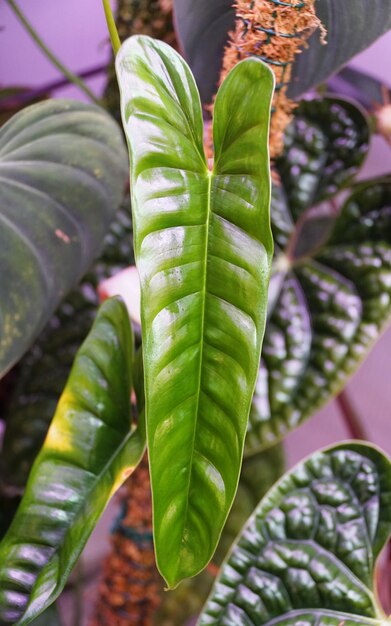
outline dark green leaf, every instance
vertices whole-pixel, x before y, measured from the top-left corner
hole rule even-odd
[[[325,143],[324,166],[311,170],[310,184],[304,189],[294,180],[297,152],[301,163],[318,161],[312,143],[300,142],[300,137],[312,135],[312,122],[304,118],[307,103],[298,118],[298,149],[290,148],[279,163],[282,186],[273,193],[272,216],[274,232],[279,249],[275,262],[276,273],[271,282],[273,289],[271,310],[264,341],[263,356],[251,413],[247,453],[272,444],[311,415],[341,389],[358,366],[389,320],[391,313],[391,179],[372,180],[359,185],[340,210],[338,200],[331,206],[327,203],[309,212],[304,200],[318,200],[331,194],[329,164],[335,156],[334,142]],[[350,149],[338,159],[340,174],[336,191],[349,179],[364,156],[362,138],[366,131],[350,133],[358,139],[352,150],[360,155],[355,164]],[[310,115],[313,121],[319,106],[318,131],[328,134],[330,126],[323,114],[326,106],[334,107],[332,99],[319,103],[312,101]],[[341,136],[346,137],[350,105],[345,110],[346,124]],[[296,143],[292,134],[290,140],[292,146]],[[293,213],[298,221],[294,226]]]
[[[227,42],[228,32],[234,29],[235,23],[235,11],[232,5],[232,0],[196,0],[174,0],[174,9],[176,30],[185,56],[193,72],[199,89],[202,102],[209,103],[217,90],[224,49]]]
[[[53,100],[28,107],[16,115],[0,129],[0,264],[1,268],[0,301],[0,375],[21,357],[39,333],[64,295],[80,280],[99,251],[109,223],[121,199],[126,179],[126,156],[120,131],[115,122],[101,109],[76,102]]]
[[[286,196],[289,200],[289,210],[296,221],[303,211],[324,200],[331,197],[350,183],[362,165],[367,154],[370,134],[367,117],[355,104],[341,98],[327,98],[303,101],[295,113],[294,121],[287,130],[285,136],[285,148],[283,156],[276,162]]]
[[[131,429],[130,403],[132,359],[132,338],[128,315],[124,304],[118,299],[110,299],[103,304],[91,331],[78,353],[44,445],[32,469],[24,497],[10,528],[0,545],[0,624],[26,625],[55,600],[61,591],[71,570],[109,499],[138,463],[144,453],[145,439],[142,421],[136,430]]]
[[[327,45],[321,45],[319,30],[311,37],[308,48],[296,57],[289,92],[290,97],[296,99],[325,80],[358,53],[366,48],[391,28],[391,15],[389,0],[329,0],[316,0],[316,11],[328,31]],[[216,91],[222,63],[223,50],[228,38],[228,32],[234,28],[235,13],[232,0],[174,0],[174,4],[177,32],[185,55],[194,73],[203,102],[209,103]]]
[[[127,40],[117,55],[117,71],[120,83],[123,120],[131,155],[132,201],[136,259],[140,276],[148,444],[154,505],[154,531],[157,565],[170,587],[200,571],[212,556],[236,491],[248,416],[264,329],[272,242],[269,223],[269,164],[267,144],[273,76],[270,70],[258,60],[248,60],[236,66],[222,86],[216,99],[214,126],[215,162],[213,171],[209,172],[203,148],[203,123],[199,98],[191,72],[178,54],[168,46],[145,37],[135,37]]]
[[[288,93],[290,97],[297,98],[324,81],[335,73],[353,57],[368,47],[391,28],[391,14],[389,0],[344,0],[317,0],[315,6],[317,14],[327,30],[327,45],[322,45],[320,41],[319,32],[314,34],[309,43],[309,47],[297,56]]]
[[[264,625],[285,626],[328,626],[380,625],[384,616],[374,597],[374,564],[391,530],[391,462],[377,449],[363,444],[342,444],[333,448],[316,453],[285,476],[264,498],[247,524],[224,565],[200,620],[199,626],[260,626]]]
[[[132,230],[128,197],[127,206],[118,211],[106,237],[102,255],[82,281],[77,290],[73,291],[59,307],[29,352],[22,358],[14,375],[17,380],[7,409],[3,414],[6,424],[2,454],[0,458],[1,476],[7,487],[24,487],[33,462],[42,445],[56,406],[69,374],[76,352],[88,334],[99,305],[98,295],[96,289],[99,282],[134,262],[132,243]]]

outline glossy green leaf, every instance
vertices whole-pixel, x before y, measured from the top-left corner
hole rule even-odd
[[[233,505],[224,528],[216,551],[213,557],[213,564],[218,567],[225,557],[231,545],[238,535],[243,525],[254,510],[259,501],[282,475],[284,471],[284,456],[282,446],[276,446],[268,450],[244,460],[242,466],[239,484]],[[190,624],[189,620],[198,616],[211,590],[214,581],[214,577],[209,570],[205,570],[196,577],[186,580],[176,589],[169,593],[162,594],[160,606],[154,617],[154,625],[159,626],[183,626]]]
[[[225,558],[230,547],[238,535],[242,527],[261,499],[283,474],[285,469],[285,461],[283,447],[279,444],[243,460],[238,488],[235,499],[213,558],[215,564],[220,565]]]
[[[2,453],[0,457],[0,482],[3,481],[7,488],[20,488],[25,486],[32,465],[43,443],[58,401],[70,372],[76,352],[88,334],[99,306],[99,298],[96,290],[99,283],[134,262],[131,219],[128,196],[126,203],[116,215],[105,238],[103,252],[88,274],[84,276],[79,286],[63,301],[34,344],[18,364],[18,368],[14,375],[16,381],[6,410],[2,415],[6,422]]]
[[[199,626],[312,626],[354,626],[380,626],[384,617],[381,609],[376,603],[374,592],[374,568],[376,560],[391,531],[391,462],[378,449],[362,444],[347,443],[316,453],[284,476],[262,501],[246,525],[223,567],[199,622]]]
[[[282,187],[274,189],[272,204],[273,231],[279,249],[275,261],[275,273],[271,282],[270,313],[264,341],[262,361],[250,417],[247,454],[274,443],[332,398],[346,383],[349,377],[357,368],[390,319],[391,311],[391,179],[372,180],[356,187],[343,205],[332,195],[349,182],[365,156],[368,133],[366,121],[360,131],[358,123],[361,113],[351,114],[351,104],[343,105],[341,100],[328,99],[304,104],[290,133],[287,151],[278,164]],[[338,122],[342,130],[333,139],[331,127]],[[323,115],[326,107],[332,110],[342,109],[337,116]],[[330,199],[312,210],[310,202],[318,202],[326,197]],[[330,181],[335,170],[335,185]]]
[[[133,341],[127,311],[121,300],[112,298],[103,304],[91,331],[78,353],[43,447],[32,469],[23,499],[9,530],[0,545],[0,624],[26,625],[56,599],[63,587],[90,534],[111,496],[137,465],[144,452],[145,440],[142,420],[137,429],[131,428],[130,402]]]
[[[109,224],[121,200],[126,179],[127,160],[120,129],[102,109],[76,102],[53,100],[31,106],[18,113],[0,129],[0,261],[1,271],[0,294],[0,375],[16,362],[29,347],[66,293],[77,284],[99,251]]]
[[[154,531],[157,564],[169,586],[173,587],[183,578],[194,575],[206,565],[213,553],[236,491],[244,439],[264,328],[272,242],[269,224],[270,179],[267,143],[273,80],[272,72],[258,60],[249,60],[237,65],[222,86],[216,100],[214,126],[215,160],[213,171],[209,171],[203,149],[203,123],[199,98],[191,72],[179,55],[166,45],[145,37],[132,37],[125,42],[117,57],[117,71],[121,92],[123,122],[130,149],[133,217],[136,259],[140,276],[147,429],[154,512]]]
[[[309,40],[309,47],[296,57],[289,89],[290,98],[297,98],[324,81],[331,75],[336,72],[354,56],[366,48],[391,28],[391,12],[388,0],[316,0],[316,11],[328,31],[327,45],[321,45],[319,30]],[[178,36],[183,50],[197,81],[203,102],[210,103],[217,89],[224,48],[228,37],[228,32],[234,29],[235,17],[232,0],[174,0],[174,9]]]

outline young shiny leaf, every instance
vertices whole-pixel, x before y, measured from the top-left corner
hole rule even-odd
[[[30,346],[67,292],[76,285],[99,251],[111,219],[122,197],[127,175],[127,157],[119,127],[102,109],[76,102],[53,100],[31,106],[18,113],[0,129],[0,262],[1,270],[0,293],[0,377],[16,362]]]
[[[376,602],[374,591],[374,568],[376,560],[391,531],[391,462],[377,448],[362,444],[346,443],[314,454],[283,477],[268,493],[249,520],[227,558],[198,624],[202,626],[315,626],[325,625],[332,626],[381,626],[383,614]]]
[[[279,249],[275,262],[276,273],[271,282],[274,291],[263,346],[262,360],[251,412],[247,448],[249,454],[274,443],[310,416],[344,387],[350,376],[360,364],[389,321],[391,314],[391,177],[366,181],[355,187],[340,209],[333,196],[347,184],[352,184],[352,175],[358,172],[368,144],[368,128],[360,110],[353,111],[354,105],[339,99],[327,98],[319,102],[315,100],[299,108],[299,117],[289,132],[288,148],[278,165],[282,185],[274,190],[272,202],[272,220],[274,236]],[[311,211],[311,202],[318,202],[325,198],[334,200],[333,206],[327,202]],[[333,135],[330,125],[339,125],[339,134]],[[336,172],[335,183],[331,183],[333,168]]]
[[[272,72],[258,60],[248,60],[237,65],[220,89],[216,100],[214,126],[215,161],[213,171],[209,171],[203,149],[203,123],[199,96],[191,72],[180,56],[165,44],[141,36],[128,39],[119,51],[116,64],[120,87],[123,122],[130,149],[133,222],[135,237],[135,254],[140,276],[147,429],[154,512],[154,532],[157,564],[169,587],[175,587],[182,579],[198,573],[211,558],[234,497],[238,481],[244,440],[264,329],[272,244],[269,220],[270,182],[267,144],[273,80]]]
[[[136,430],[131,427],[130,404],[133,340],[127,310],[120,299],[110,299],[103,304],[90,333],[78,352],[69,378],[59,403],[43,447],[33,466],[23,499],[9,530],[0,544],[0,623],[21,626],[29,623],[58,597],[91,532],[112,495],[138,464],[145,450],[145,437],[142,420]]]

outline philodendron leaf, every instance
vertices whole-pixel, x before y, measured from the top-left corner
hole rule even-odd
[[[367,116],[358,105],[345,99],[336,97],[325,97],[321,99],[304,100],[296,110],[294,120],[285,133],[284,154],[277,160],[277,169],[283,184],[283,188],[288,199],[290,212],[295,220],[299,219],[303,211],[332,196],[350,184],[362,165],[368,152],[370,133]]]
[[[317,0],[315,6],[317,14],[327,30],[327,45],[321,45],[319,30],[312,36],[306,49],[296,57],[288,92],[289,96],[296,99],[325,80],[336,72],[354,56],[366,48],[391,28],[391,14],[388,0],[344,0]],[[228,39],[228,32],[233,30],[235,25],[235,11],[232,0],[174,0],[174,8],[176,28],[180,42],[198,84],[203,102],[210,103],[216,91],[222,64],[224,47]],[[284,10],[283,4],[273,0],[268,1],[277,4],[276,10]],[[262,2],[256,2],[254,7],[262,11]],[[265,22],[265,28],[270,30],[270,24]],[[251,37],[255,37],[252,30]]]
[[[120,129],[110,116],[101,109],[77,102],[53,100],[31,106],[18,113],[0,129],[0,376],[24,354],[50,317],[61,299],[82,277],[99,251],[110,221],[121,200],[127,175],[127,159]]]
[[[213,171],[209,171],[203,147],[203,124],[199,97],[191,72],[180,56],[165,44],[140,36],[126,41],[117,55],[117,71],[121,92],[123,123],[130,147],[133,221],[135,237],[135,254],[140,276],[147,430],[154,512],[154,531],[157,565],[170,587],[200,571],[211,558],[235,494],[239,475],[244,439],[264,328],[272,244],[269,222],[270,180],[267,142],[273,81],[272,72],[258,60],[248,60],[237,65],[222,86],[216,100],[214,126],[215,161]]]
[[[298,425],[334,396],[346,383],[349,377],[357,368],[391,317],[391,178],[368,181],[355,187],[341,208],[334,198],[331,206],[326,202],[312,212],[305,207],[305,201],[314,202],[329,197],[345,185],[364,157],[367,131],[359,131],[356,123],[359,118],[350,112],[351,104],[344,106],[340,100],[330,100],[322,102],[313,101],[300,110],[295,132],[290,137],[287,151],[279,164],[281,187],[273,191],[272,218],[275,238],[280,250],[275,261],[276,273],[270,285],[278,284],[265,335],[261,367],[251,412],[247,451],[251,453],[276,442],[288,431]],[[319,137],[333,134],[330,129],[339,119],[341,140],[331,138],[329,143]],[[336,186],[330,191],[329,181],[334,157],[338,152]],[[325,106],[340,111],[333,119],[324,114]],[[316,147],[324,151],[320,164]],[[311,119],[306,117],[307,106],[311,108]]]
[[[281,444],[243,460],[238,488],[233,505],[222,533],[217,549],[213,556],[213,567],[219,566],[224,559],[231,545],[238,535],[243,525],[254,510],[259,501],[282,475],[284,471],[284,458],[283,449]],[[171,592],[162,594],[160,607],[154,616],[154,626],[182,626],[192,623],[191,620],[198,616],[210,592],[214,581],[214,577],[208,568],[195,577],[184,581],[178,588]]]
[[[376,604],[374,591],[374,568],[376,560],[391,531],[391,462],[378,449],[362,444],[346,443],[314,454],[283,477],[261,502],[228,556],[199,622],[199,626],[318,626],[324,625],[333,626],[380,626],[384,617],[381,608]]]
[[[308,48],[296,57],[288,93],[293,98],[298,98],[311,89],[322,83],[356,55],[367,48],[391,28],[391,12],[388,0],[373,0],[369,3],[365,0],[346,0],[342,2],[338,0],[317,0],[315,4],[316,12],[327,30],[327,45],[322,45],[318,31],[311,37]]]
[[[90,333],[78,353],[43,447],[33,466],[23,499],[14,519],[0,546],[0,624],[26,625],[56,599],[63,587],[92,530],[112,495],[138,464],[144,452],[145,438],[142,420],[136,430],[131,425],[130,404],[133,340],[126,308],[120,299],[110,299],[103,304]]]
[[[32,465],[43,443],[57,404],[68,377],[77,351],[88,334],[99,306],[97,286],[102,281],[134,261],[132,229],[128,197],[126,204],[116,215],[105,238],[103,251],[99,259],[84,277],[76,290],[72,291],[56,310],[54,314],[32,347],[19,363],[15,382],[7,407],[2,416],[6,423],[6,427],[0,459],[0,482],[4,482],[7,488],[20,488],[25,486]]]

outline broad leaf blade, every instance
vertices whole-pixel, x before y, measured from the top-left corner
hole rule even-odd
[[[101,109],[75,102],[54,100],[34,105],[21,111],[0,129],[0,262],[2,273],[0,288],[0,375],[21,357],[42,329],[61,299],[81,278],[99,251],[108,226],[121,199],[126,179],[126,156],[120,131],[115,122]]]
[[[120,300],[112,299],[104,303],[89,335],[79,351],[43,447],[32,469],[24,497],[10,528],[0,545],[0,623],[24,625],[28,623],[54,601],[61,591],[69,574],[95,525],[111,496],[139,462],[144,450],[144,437],[142,423],[136,431],[131,431],[130,404],[132,357],[132,336],[126,308]]]
[[[324,624],[380,624],[382,610],[375,604],[373,576],[375,561],[391,530],[390,516],[391,470],[390,460],[377,449],[363,444],[343,444],[317,453],[292,470],[273,488],[256,509],[230,553],[199,622],[200,626],[236,624],[240,626],[276,624],[290,626]]]
[[[128,197],[125,205],[117,212],[104,241],[104,249],[99,259],[84,277],[78,287],[60,305],[32,347],[19,362],[15,385],[3,416],[6,422],[2,453],[0,457],[0,477],[7,487],[20,488],[25,486],[32,465],[43,443],[57,404],[70,372],[77,351],[89,332],[99,307],[99,298],[96,290],[99,283],[134,261],[133,250],[133,238]]]
[[[216,162],[212,174],[208,170],[203,149],[203,126],[199,97],[190,71],[179,55],[167,46],[144,37],[134,37],[126,41],[117,56],[117,70],[121,91],[123,121],[130,148],[136,260],[140,276],[148,442],[154,507],[154,527],[157,564],[169,586],[173,587],[183,578],[194,575],[207,564],[215,548],[234,496],[239,475],[243,443],[265,322],[266,298],[272,248],[269,220],[268,124],[273,82],[271,71],[258,61],[250,60],[238,65],[222,87],[217,97],[214,132]]]
[[[338,0],[317,0],[315,6],[317,14],[327,29],[327,45],[321,45],[319,33],[314,34],[309,43],[309,47],[298,56],[294,65],[292,77],[288,93],[290,97],[297,98],[309,90],[322,83],[349,61],[353,57],[368,47],[391,28],[391,12],[388,0],[346,0],[342,2]]]
[[[231,545],[238,535],[242,527],[261,499],[284,473],[284,455],[282,446],[279,445],[243,461],[239,484],[235,499],[222,533],[219,544],[213,557],[213,565],[219,566],[226,556]],[[193,623],[194,618],[198,616],[212,588],[214,581],[214,577],[208,567],[197,576],[186,580],[176,589],[168,593],[162,593],[161,604],[154,617],[154,625],[159,626],[183,626]]]

